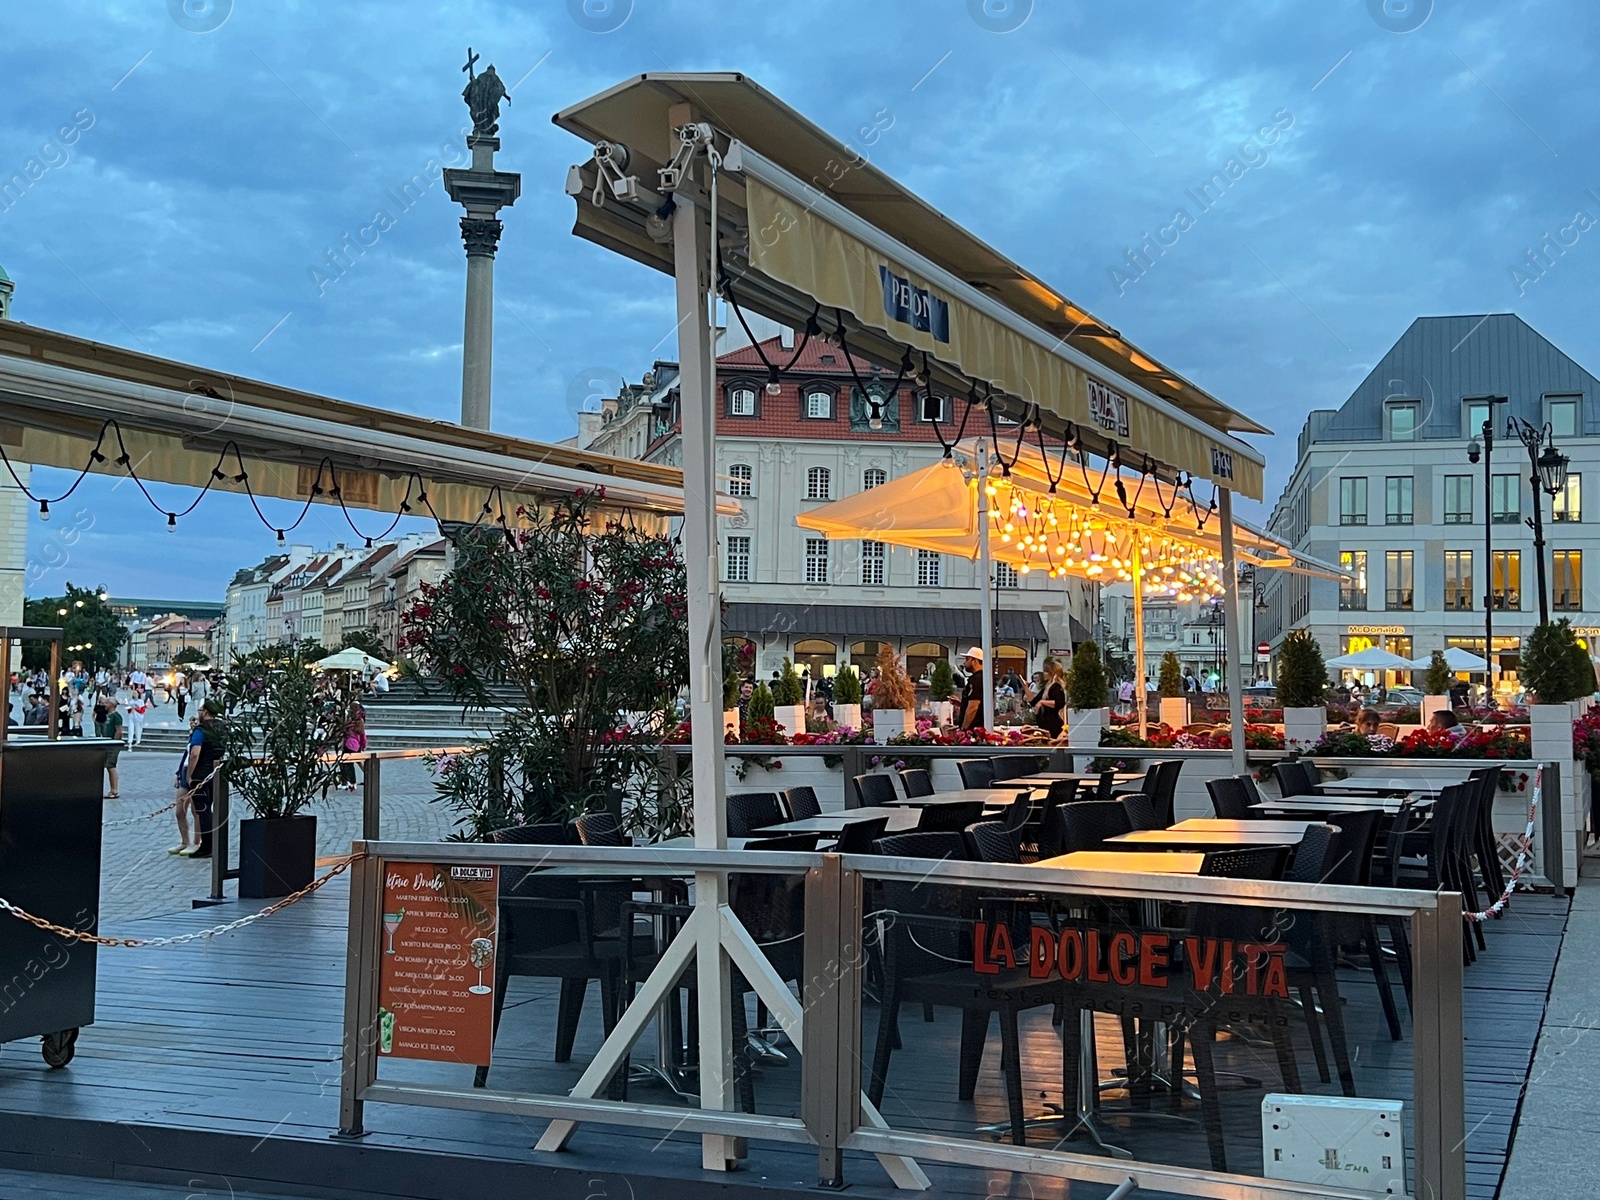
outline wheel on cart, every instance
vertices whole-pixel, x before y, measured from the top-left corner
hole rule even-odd
[[[75,1028],[51,1034],[43,1035],[41,1049],[42,1055],[49,1068],[58,1069],[69,1065],[75,1054],[75,1045],[80,1031]]]

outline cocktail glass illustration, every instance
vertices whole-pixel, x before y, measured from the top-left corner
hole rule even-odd
[[[492,988],[483,984],[483,970],[492,961],[493,951],[493,942],[488,938],[481,937],[472,939],[469,945],[470,964],[478,970],[478,983],[467,988],[470,993],[482,995],[491,993]]]
[[[387,1054],[392,1052],[393,1046],[393,1036],[395,1017],[394,1013],[381,1007],[379,1013],[379,1048],[381,1053]]]
[[[382,919],[387,938],[387,947],[385,953],[392,956],[395,952],[393,942],[395,933],[403,920],[405,912],[403,907],[394,912],[385,912]]]

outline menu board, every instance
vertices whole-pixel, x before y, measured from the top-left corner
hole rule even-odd
[[[384,865],[377,1048],[381,1056],[488,1065],[493,1039],[493,1001],[498,902],[498,867],[391,861]]]

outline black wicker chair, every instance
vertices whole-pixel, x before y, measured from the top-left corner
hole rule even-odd
[[[916,798],[934,795],[935,791],[929,770],[921,768],[906,768],[899,773],[906,798]]]
[[[1026,755],[993,756],[989,760],[992,769],[994,782],[999,783],[1014,779],[1035,775],[1045,769],[1046,760],[1038,756]]]
[[[783,796],[790,820],[800,820],[812,818],[821,815],[822,809],[813,787],[808,786],[797,786],[784,789]]]
[[[875,843],[883,837],[888,821],[886,816],[850,822],[843,826],[834,849],[839,854],[866,854],[877,853]]]
[[[885,774],[871,773],[852,777],[852,785],[860,807],[878,807],[894,805],[899,798],[891,777]]]
[[[995,781],[992,763],[985,759],[963,759],[956,762],[964,789],[979,789],[991,787]]]
[[[982,801],[962,801],[926,805],[921,808],[916,833],[958,832],[981,819],[985,805]]]
[[[1122,794],[1120,801],[1131,827],[1132,831],[1154,830],[1168,827],[1161,822],[1152,799],[1141,793]]]
[[[785,819],[782,804],[777,792],[747,792],[727,794],[727,834],[731,837],[755,837],[761,829],[782,823]]]
[[[1251,803],[1241,777],[1226,777],[1205,781],[1216,818],[1226,820],[1249,820],[1257,816],[1250,808]]]
[[[1112,800],[1104,801],[1095,800],[1069,804],[1058,810],[1057,819],[1062,831],[1061,850],[1063,854],[1103,849],[1108,838],[1133,831],[1126,809],[1120,802]]]

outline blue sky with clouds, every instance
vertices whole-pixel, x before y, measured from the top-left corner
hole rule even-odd
[[[454,207],[438,184],[403,213],[390,193],[461,139],[461,65],[469,42],[516,88],[502,116],[500,166],[523,173],[523,196],[507,214],[497,269],[495,428],[524,437],[561,438],[573,430],[569,392],[598,370],[636,377],[655,356],[673,356],[670,280],[574,238],[563,177],[584,148],[549,122],[550,113],[639,71],[740,69],[840,137],[886,109],[894,123],[872,151],[875,162],[971,230],[1215,394],[1270,425],[1268,493],[1282,485],[1306,410],[1339,404],[1416,315],[1513,310],[1592,370],[1600,369],[1593,291],[1600,276],[1600,228],[1574,232],[1580,209],[1600,223],[1598,14],[1588,1],[1466,4],[1458,0],[1093,4],[1030,0],[906,0],[776,6],[715,0],[545,0],[541,3],[249,0],[104,1],[7,6],[0,16],[0,177],[39,156],[50,168],[0,214],[0,261],[18,283],[17,319],[107,342],[372,405],[449,419],[458,414],[464,263]],[[273,537],[229,497],[210,499],[177,537],[109,480],[89,480],[77,508],[30,529],[31,593],[102,582],[123,595],[217,598],[232,570],[272,550]],[[383,209],[394,226],[331,283],[325,256]],[[1192,193],[1233,158],[1244,168],[1227,192],[1204,207]],[[1531,269],[1525,255],[1549,234],[1575,243]],[[1128,252],[1162,231],[1171,248],[1130,266]],[[70,148],[47,144],[74,116],[85,129]],[[348,533],[326,518],[307,535],[330,543]]]

